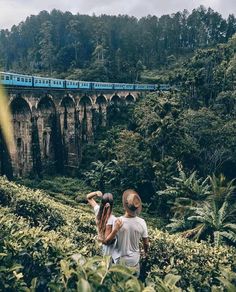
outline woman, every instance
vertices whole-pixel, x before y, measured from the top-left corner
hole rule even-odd
[[[113,196],[111,193],[107,193],[103,194],[99,191],[95,191],[88,194],[87,193],[87,198],[88,202],[91,206],[93,208],[96,218],[96,223],[98,231],[98,239],[100,242],[104,242],[111,232],[116,218],[112,213],[113,205]],[[114,247],[114,241],[107,245],[103,244],[102,248],[103,254],[104,255],[112,255],[112,254]],[[95,200],[96,196],[97,197],[101,198],[101,203],[99,206]]]

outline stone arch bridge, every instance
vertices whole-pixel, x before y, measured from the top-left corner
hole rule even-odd
[[[133,92],[114,92],[110,91],[102,92],[89,92],[61,90],[46,90],[34,89],[8,88],[7,91],[9,98],[9,105],[11,109],[15,143],[15,151],[9,154],[0,135],[0,168],[1,174],[6,174],[10,171],[15,176],[40,175],[45,172],[48,173],[61,173],[78,169],[81,159],[81,148],[83,144],[94,142],[95,133],[98,127],[105,127],[108,122],[109,111],[113,106],[113,109],[122,104],[126,106],[136,101],[143,93]]]

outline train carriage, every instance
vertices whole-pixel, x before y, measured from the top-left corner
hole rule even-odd
[[[13,85],[12,82],[13,82],[12,78],[12,74],[10,73],[0,72],[0,83],[4,85]]]
[[[134,84],[117,83],[114,83],[114,89],[117,90],[134,90]]]
[[[91,82],[83,81],[79,81],[79,89],[91,89]]]
[[[79,87],[79,81],[71,80],[65,80],[65,87],[69,89],[78,89]]]
[[[34,87],[39,87],[50,88],[51,86],[51,80],[52,79],[43,77],[35,76],[33,78],[33,83]]]
[[[145,90],[143,91],[148,90],[147,85],[148,84],[136,84],[135,86],[135,90]]]
[[[169,84],[160,84],[159,86],[159,90],[162,91],[169,91],[171,88]]]
[[[4,72],[0,72],[1,77],[0,80],[1,84],[5,85],[18,86],[32,86],[33,82],[33,80],[32,76],[25,75],[13,73]]]
[[[58,79],[50,78],[50,82],[51,88],[64,88],[64,80],[60,79]]]
[[[113,88],[113,83],[96,82],[92,82],[92,87],[93,89],[102,90],[112,90]]]

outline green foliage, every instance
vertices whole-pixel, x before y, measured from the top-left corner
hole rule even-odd
[[[232,292],[236,290],[236,273],[231,271],[230,269],[224,268],[226,269],[221,269],[221,276],[217,278],[223,285],[225,289],[229,292]]]
[[[178,164],[179,177],[173,177],[172,185],[167,187],[164,191],[160,191],[156,194],[160,196],[160,197],[164,197],[166,202],[171,205],[171,211],[173,215],[172,223],[166,226],[174,231],[180,230],[188,225],[186,221],[189,215],[192,214],[191,208],[198,205],[206,198],[209,193],[209,189],[208,178],[204,180],[197,177],[196,171],[188,175],[184,172],[183,167],[180,162]]]
[[[0,223],[1,232],[0,247],[0,252],[4,254],[3,258],[1,260],[1,268],[3,272],[3,276],[1,273],[1,286],[9,289],[30,284],[33,278],[37,277],[38,286],[43,288],[52,275],[51,274],[56,268],[58,261],[68,253],[73,252],[76,247],[70,239],[55,231],[43,231],[41,227],[31,227],[29,223],[24,219],[16,216],[9,212],[9,208],[1,208]]]
[[[210,195],[207,198],[202,204],[196,207],[192,208],[193,213],[194,214],[187,219],[197,224],[192,231],[186,233],[191,236],[193,233],[195,238],[205,238],[209,235],[217,247],[224,239],[225,241],[236,245],[236,225],[235,216],[236,208],[235,199],[232,200],[232,195],[235,189],[233,185],[234,180],[227,183],[224,177],[220,175],[220,179],[214,176],[210,177],[211,189]]]
[[[0,178],[1,192],[10,193],[14,201],[23,200],[29,203],[37,198],[39,203],[46,208],[50,205],[51,210],[60,214],[64,221],[56,230],[48,230],[46,221],[42,219],[41,226],[35,227],[31,225],[31,215],[40,218],[40,214],[29,214],[27,219],[14,213],[14,207],[11,202],[5,207],[0,207],[0,256],[1,262],[0,285],[11,291],[29,289],[43,291],[47,289],[66,291],[75,291],[82,288],[93,291],[100,289],[104,291],[153,291],[158,287],[167,290],[180,288],[184,290],[191,286],[208,292],[213,285],[223,287],[218,277],[223,277],[219,268],[221,266],[234,270],[236,265],[235,254],[235,249],[221,246],[216,248],[204,243],[196,243],[183,238],[156,230],[149,226],[151,246],[148,260],[142,264],[142,275],[148,274],[148,287],[134,278],[131,270],[121,266],[113,266],[108,270],[109,258],[93,257],[100,254],[100,248],[95,238],[97,233],[94,215],[88,211],[87,207],[66,205],[38,190],[32,190]],[[172,275],[182,276],[179,281],[175,282],[178,278]],[[35,209],[35,213],[41,211]]]
[[[175,285],[180,280],[181,276],[179,276],[171,274],[167,274],[164,278],[163,280],[160,278],[156,276],[154,277],[155,287],[157,291],[164,292],[180,292],[183,290]]]
[[[85,177],[85,179],[94,189],[98,189],[102,191],[103,193],[107,188],[107,187],[111,186],[113,181],[114,181],[117,174],[116,167],[117,162],[116,160],[112,160],[112,161],[106,164],[99,160],[97,162],[93,162],[92,165],[92,169],[89,171],[84,173]]]
[[[182,55],[191,53],[198,48],[211,47],[218,43],[225,43],[235,32],[235,18],[232,14],[227,21],[211,9],[207,9],[201,6],[190,13],[186,10],[169,15],[164,15],[158,18],[154,16],[149,16],[139,19],[129,16],[90,16],[77,14],[73,15],[68,12],[64,13],[55,9],[50,12],[42,11],[36,16],[29,16],[25,22],[21,22],[18,26],[13,26],[11,30],[1,30],[0,37],[0,44],[1,66],[9,70],[25,72],[45,72],[49,74],[56,73],[58,77],[73,76],[81,80],[106,81],[134,82],[140,80],[140,75],[144,68],[151,69],[156,69],[161,66],[171,68]],[[198,81],[206,80],[210,84],[209,72],[213,72],[211,68],[199,74]],[[234,62],[231,61],[228,68],[227,80],[231,81],[234,74]],[[212,67],[218,58],[213,56],[210,63]]]
[[[212,177],[208,177],[204,180],[197,178],[196,172],[194,172],[188,176],[184,172],[181,165],[179,165],[179,178],[174,178],[175,182],[174,186],[169,186],[159,194],[163,196],[168,196],[169,202],[172,206],[173,217],[167,226],[172,232],[183,231],[183,236],[198,240],[203,239],[211,241],[217,246],[224,241],[235,245],[236,241],[236,237],[235,212],[236,208],[235,203],[235,199],[233,195],[236,186],[233,186],[234,180],[227,182],[225,178],[221,175],[219,178],[213,175]]]
[[[53,209],[48,206],[46,206],[43,204],[33,200],[30,201],[22,199],[21,200],[17,200],[14,210],[16,214],[25,218],[28,218],[33,226],[37,226],[42,225],[46,227],[44,228],[51,229],[55,229],[60,226],[64,225],[65,222],[60,214]]]
[[[156,283],[153,285],[159,285],[160,281],[157,277],[163,279],[168,274],[172,274],[181,276],[181,278],[177,284],[177,286],[186,290],[189,286],[197,290],[195,291],[210,291],[211,287],[216,284],[219,285],[217,278],[221,274],[220,267],[227,267],[231,270],[235,270],[236,259],[235,255],[236,255],[234,248],[228,248],[221,246],[213,247],[206,243],[202,243],[192,242],[178,235],[170,235],[156,230],[151,232],[150,236],[151,240],[151,246],[149,262],[150,267],[150,271],[148,275],[148,283]]]
[[[66,177],[56,176],[58,177],[48,178],[46,177],[40,180],[32,180],[25,178],[18,178],[16,181],[28,187],[35,189],[39,189],[43,190],[48,194],[53,197],[61,201],[70,205],[74,205],[75,203],[73,199],[77,197],[79,199],[83,202],[84,200],[84,193],[88,193],[90,190],[88,186],[80,180],[79,179]],[[62,196],[65,195],[67,196]]]
[[[75,291],[77,288],[77,291],[126,291],[141,292],[144,288],[142,283],[138,281],[138,279],[132,275],[132,270],[120,265],[110,266],[110,257],[96,257],[87,260],[79,254],[73,256],[74,261],[68,260],[61,260],[60,265],[60,278],[49,284],[53,289],[57,289],[61,291]]]

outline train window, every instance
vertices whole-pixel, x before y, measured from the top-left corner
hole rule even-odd
[[[39,78],[39,83],[41,83],[41,80]]]
[[[6,76],[6,80],[10,80],[9,76]]]
[[[32,81],[30,77],[29,80],[30,83]]]
[[[28,78],[25,78],[25,82],[28,82]]]
[[[1,80],[4,80],[4,76],[2,74],[1,76]]]
[[[21,78],[17,77],[17,81],[20,81],[20,79]]]
[[[48,84],[48,80],[46,80],[46,84]]]
[[[21,82],[24,82],[24,78],[21,78]]]

